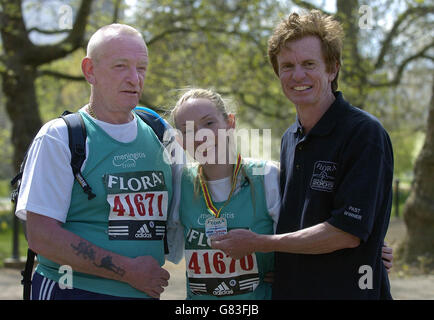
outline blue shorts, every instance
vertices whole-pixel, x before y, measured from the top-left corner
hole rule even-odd
[[[108,295],[97,293],[92,292],[75,288],[69,289],[65,288],[65,289],[60,288],[58,283],[43,276],[36,272],[35,272],[32,279],[31,296],[31,300],[159,300],[152,298],[147,299],[141,298],[137,298],[121,297]]]

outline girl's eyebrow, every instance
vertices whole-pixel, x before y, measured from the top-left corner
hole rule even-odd
[[[212,114],[206,114],[206,115],[200,118],[199,120],[201,120],[205,119],[209,117],[213,117]],[[186,127],[186,123],[182,124],[181,123],[181,127]],[[189,121],[193,121],[191,120],[186,120]]]

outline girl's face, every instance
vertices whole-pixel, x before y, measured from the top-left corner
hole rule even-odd
[[[227,146],[222,150],[218,150],[218,144],[219,140],[218,133],[223,134],[230,129],[234,129],[235,123],[234,114],[229,114],[226,120],[221,111],[217,109],[213,102],[204,98],[192,98],[183,103],[179,108],[175,115],[175,125],[182,135],[182,146],[193,158],[203,164],[199,156],[203,156],[206,162],[210,163],[209,159],[214,159],[215,163],[219,163],[217,155],[228,152]]]

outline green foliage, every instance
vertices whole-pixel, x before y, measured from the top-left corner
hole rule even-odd
[[[121,21],[132,25],[142,32],[149,48],[150,62],[141,103],[150,106],[167,115],[174,104],[181,89],[190,86],[212,88],[234,101],[238,128],[271,128],[273,133],[272,158],[279,159],[280,136],[295,119],[295,109],[282,93],[279,81],[267,59],[267,41],[277,21],[294,9],[292,2],[268,0],[150,0],[136,2],[134,14],[126,17]],[[379,68],[376,59],[391,30],[391,21],[396,20],[407,8],[432,5],[427,0],[371,0],[366,3],[373,9],[374,26],[370,29],[351,28],[358,22],[354,14],[340,16],[349,32],[345,41],[344,62],[339,85],[345,96],[351,103],[364,109],[378,117],[389,133],[394,147],[395,165],[395,177],[411,179],[413,165],[422,141],[432,72],[432,62],[418,59],[416,63],[407,65],[399,86],[374,87],[371,83],[387,83],[395,75],[399,65],[423,46],[432,41],[432,22],[418,10],[402,17],[408,20],[399,25]],[[56,117],[64,110],[76,111],[88,101],[90,91],[88,83],[60,79],[48,76],[39,76],[36,81],[36,96],[43,123]],[[9,180],[13,175],[11,166],[13,147],[10,141],[12,128],[4,109],[5,102],[4,93],[0,91],[0,146],[2,153],[0,165],[0,197],[9,197]],[[115,1],[94,1],[93,12],[86,28],[88,36],[101,26],[112,22]],[[73,54],[39,68],[77,76],[81,74],[80,63],[85,50],[77,50]],[[3,210],[0,214],[0,262],[11,254],[11,230],[12,216],[9,210]],[[0,40],[0,73],[13,71],[7,69],[4,52],[5,44]],[[409,188],[402,188],[400,199],[400,212],[409,192]],[[21,233],[20,247],[22,253],[27,245]],[[342,6],[347,5],[352,6],[355,2],[337,1]],[[69,3],[76,9],[81,1],[74,0]],[[14,3],[15,15],[20,16],[19,7]],[[428,260],[420,260],[421,265],[426,265]],[[126,7],[125,1],[121,1],[121,9]],[[14,32],[12,25],[7,25],[9,31]]]
[[[64,110],[77,111],[79,108],[88,103],[90,93],[89,84],[85,81],[72,81],[64,79],[59,79],[49,76],[41,76],[36,80],[37,92],[37,97],[41,115],[43,122],[50,120],[59,116]],[[49,70],[54,70],[60,73],[76,76],[81,76],[81,60],[85,54],[82,50],[78,50],[71,55],[61,60],[57,60],[49,65],[45,66],[44,69]]]
[[[410,191],[409,184],[402,181],[400,181],[399,193],[397,195],[395,185],[394,183],[394,189],[392,206],[391,211],[391,217],[396,217],[403,218],[403,212],[405,203],[410,193]],[[397,207],[398,209],[398,215],[396,215],[397,213]],[[398,197],[398,201],[396,201],[397,196]],[[398,202],[398,206],[397,204],[396,202]]]
[[[0,230],[0,268],[3,267],[4,260],[11,257],[12,255],[12,229],[9,228],[4,230]],[[27,242],[22,231],[19,234],[19,252],[20,256],[22,256],[26,253],[27,249]]]
[[[5,206],[2,206],[0,209],[0,232],[4,232],[12,227],[12,214],[10,209],[9,208],[5,208]]]
[[[12,164],[13,148],[10,142],[11,133],[10,130],[10,124],[7,120],[5,113],[4,106],[2,102],[1,95],[0,97],[0,115],[2,115],[0,118],[0,150],[2,150],[0,164],[0,179],[12,177]],[[3,187],[0,183],[0,191],[3,192]]]
[[[150,64],[143,96],[143,101],[168,111],[173,107],[180,89],[191,86],[212,88],[235,101],[239,118],[253,127],[266,128],[278,118],[288,119],[284,125],[273,126],[273,132],[277,138],[289,123],[293,112],[286,99],[280,92],[280,85],[269,64],[266,56],[267,40],[272,28],[267,25],[279,11],[278,3],[268,1],[163,1],[157,8],[155,0],[140,4],[136,14],[135,25],[144,31],[150,54]],[[268,115],[266,119],[258,116],[262,112]],[[267,18],[258,20],[258,15]],[[289,106],[282,110],[282,104]]]
[[[395,160],[394,167],[395,176],[408,179],[412,176],[414,163],[420,149],[421,143],[425,136],[421,133],[418,134],[407,130],[403,130],[399,131],[395,130],[389,132],[394,150],[394,158]]]
[[[12,175],[9,179],[0,180],[0,198],[9,198],[11,192],[10,188],[10,179],[12,179]],[[1,203],[0,205],[0,211],[2,208]]]
[[[0,268],[3,267],[4,260],[12,256],[12,249],[13,229],[12,231],[13,223],[13,216],[10,209],[5,209],[4,206],[0,206]],[[24,255],[27,249],[27,242],[23,233],[22,228],[21,221],[19,224],[19,255]]]
[[[278,159],[280,137],[295,118],[295,108],[281,92],[280,83],[267,59],[267,41],[277,21],[295,9],[290,2],[266,0],[239,0],[227,1],[217,0],[152,0],[136,2],[132,16],[125,16],[121,21],[132,25],[142,32],[149,48],[150,62],[141,103],[152,107],[167,117],[181,89],[189,86],[210,87],[234,101],[239,127],[271,128],[273,137],[273,158]],[[346,42],[343,69],[341,75],[340,88],[351,103],[361,107],[377,116],[389,132],[395,149],[396,174],[400,176],[410,173],[415,157],[409,157],[418,138],[412,133],[415,127],[420,128],[424,123],[425,100],[410,98],[410,91],[425,94],[421,85],[409,87],[408,83],[415,83],[428,72],[422,68],[411,77],[407,77],[406,85],[394,88],[371,88],[366,83],[367,76],[373,82],[383,82],[389,80],[389,73],[395,70],[401,57],[392,50],[386,58],[385,68],[374,72],[375,58],[390,26],[381,22],[379,17],[396,18],[405,8],[428,3],[417,1],[401,1],[399,6],[390,1],[372,0],[367,3],[373,9],[375,28],[367,30],[354,29],[346,38],[356,43],[361,53],[359,61],[355,61],[351,46]],[[39,76],[36,82],[39,109],[43,122],[58,116],[65,108],[74,111],[87,103],[90,91],[88,83],[59,79],[48,76]],[[0,178],[9,178],[11,174],[10,164],[12,155],[12,147],[9,142],[11,128],[1,107],[0,146],[4,151],[0,167]],[[99,27],[112,21],[115,1],[95,1],[92,14],[86,30],[89,35]],[[77,76],[81,74],[80,63],[85,50],[77,50],[72,55],[39,68]],[[392,43],[403,58],[413,46],[398,46],[399,40]],[[419,20],[415,16],[401,27],[408,27]],[[81,1],[75,0],[71,3],[75,11]],[[125,1],[121,1],[121,10],[127,6]],[[348,27],[356,22],[346,21]],[[3,102],[0,94],[0,108]]]

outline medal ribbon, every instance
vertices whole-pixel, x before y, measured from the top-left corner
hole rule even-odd
[[[238,174],[241,168],[241,156],[242,155],[238,154],[237,159],[232,178],[232,185],[230,193],[227,200],[226,201],[222,207],[218,210],[214,205],[212,201],[212,199],[207,187],[206,183],[202,177],[202,169],[203,168],[199,167],[199,173],[200,183],[201,185],[204,198],[208,211],[212,214],[217,218],[219,217],[221,211],[229,201],[232,195],[234,190],[235,190],[237,179]]]

